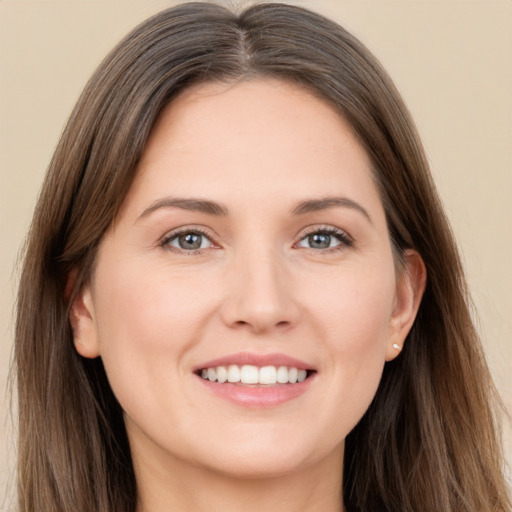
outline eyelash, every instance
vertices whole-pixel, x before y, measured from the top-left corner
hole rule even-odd
[[[345,232],[339,229],[329,226],[316,226],[310,228],[301,234],[298,242],[294,246],[313,234],[319,234],[331,236],[337,239],[340,243],[334,247],[322,249],[306,248],[316,252],[328,253],[340,251],[354,246],[354,240]],[[206,237],[215,248],[216,245],[213,236],[207,231],[199,227],[186,227],[172,232],[166,236],[160,241],[159,245],[163,248],[171,251],[189,255],[193,255],[201,253],[204,249],[187,250],[175,248],[169,245],[172,241],[185,234],[197,234]]]

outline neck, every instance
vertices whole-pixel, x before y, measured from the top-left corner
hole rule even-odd
[[[166,512],[171,510],[179,512],[227,512],[243,510],[247,512],[260,512],[264,510],[278,510],[282,512],[339,512],[343,511],[342,498],[342,466],[343,446],[325,458],[288,474],[242,477],[226,474],[210,469],[193,466],[184,461],[176,460],[163,462],[153,458],[143,459],[134,456],[134,463],[138,486],[139,504],[136,512]]]

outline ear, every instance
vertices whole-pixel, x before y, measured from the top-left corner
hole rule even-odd
[[[389,333],[386,349],[386,361],[391,361],[401,352],[403,345],[416,317],[426,285],[426,269],[423,260],[417,251],[413,250],[406,250],[403,257],[404,261],[403,267],[397,279],[395,296],[392,315],[390,320]]]
[[[97,358],[100,354],[97,329],[95,319],[93,301],[90,286],[85,286],[80,289],[72,300],[70,311],[70,322],[73,330],[74,344],[77,351],[81,356],[88,358]],[[76,271],[72,271],[69,276],[66,288],[66,294],[72,289],[77,275]]]

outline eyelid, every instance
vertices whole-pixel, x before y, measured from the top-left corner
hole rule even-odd
[[[339,235],[344,235],[348,238],[352,238],[347,231],[343,229],[330,224],[315,224],[304,227],[297,236],[303,237],[308,235],[312,233],[328,231],[326,232],[333,232],[341,234]]]

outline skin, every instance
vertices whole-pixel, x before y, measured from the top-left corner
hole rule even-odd
[[[265,79],[232,84],[201,84],[185,91],[163,111],[149,139],[133,185],[118,216],[101,243],[94,277],[73,303],[71,314],[78,352],[85,357],[102,357],[112,388],[124,410],[140,495],[139,512],[223,510],[342,511],[341,486],[344,439],[365,412],[375,394],[385,362],[396,357],[414,320],[424,287],[425,271],[418,253],[407,251],[403,272],[396,272],[383,207],[371,176],[369,159],[341,117],[327,104],[296,85]],[[317,372],[306,393],[276,407],[248,408],[211,394],[192,370],[201,363],[237,352],[264,354],[277,352],[301,359]],[[169,197],[201,199],[220,203],[227,211],[226,216],[163,205],[157,202]],[[172,235],[177,228],[206,231],[200,251],[185,250]],[[346,203],[300,214],[292,213],[300,202],[330,197],[343,197]],[[343,239],[327,235],[331,248],[312,246],[308,234],[327,228],[339,231]]]

